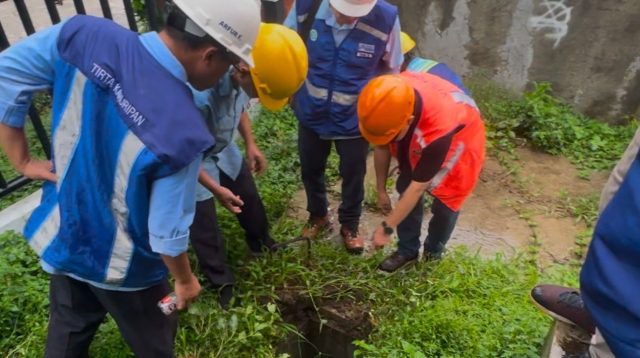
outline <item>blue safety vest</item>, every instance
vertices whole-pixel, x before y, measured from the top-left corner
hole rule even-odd
[[[616,357],[640,357],[640,156],[636,155],[622,182],[621,186],[602,212],[598,220],[580,278],[582,295],[586,306],[592,315],[605,340]]]
[[[441,63],[434,60],[416,57],[411,60],[406,69],[407,71],[414,72],[422,72],[431,74],[439,77],[453,84],[460,89],[466,93],[464,94],[470,95],[470,91],[465,87],[461,79],[449,66],[444,63]]]
[[[360,19],[340,45],[336,47],[331,28],[323,19],[316,18],[312,26],[307,43],[309,58],[309,71],[305,83],[294,97],[294,111],[301,124],[324,137],[359,136],[358,121],[356,110],[356,104],[359,93],[369,80],[380,73],[383,68],[383,57],[386,51],[387,41],[397,18],[397,8],[383,0],[379,0],[371,12]],[[311,0],[296,0],[296,11],[300,22],[304,21],[310,9]]]
[[[57,184],[44,183],[42,201],[25,226],[25,235],[30,245],[45,263],[57,270],[71,274],[84,280],[131,288],[152,286],[165,278],[167,273],[160,256],[152,251],[149,244],[148,221],[151,186],[155,180],[172,174],[187,166],[214,143],[186,85],[158,63],[139,41],[138,35],[110,21],[86,16],[75,16],[62,27],[57,45],[61,60],[55,66],[52,124],[53,162],[59,179]]]

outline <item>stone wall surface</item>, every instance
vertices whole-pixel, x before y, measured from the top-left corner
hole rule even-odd
[[[417,40],[419,52],[424,56],[445,62],[465,77],[475,74],[481,74],[513,90],[522,91],[533,82],[550,81],[556,93],[567,100],[584,113],[615,123],[630,115],[640,117],[640,20],[640,0],[388,0],[399,6],[403,30],[409,33]],[[0,2],[0,21],[12,43],[26,36],[12,1]],[[43,0],[25,0],[34,24],[38,30],[51,24]],[[124,25],[126,21],[121,0],[109,0],[115,20]],[[73,1],[65,0],[59,8],[60,15],[64,18],[74,14]],[[84,0],[88,14],[102,15],[98,0]],[[284,0],[287,6],[292,1]]]
[[[482,74],[513,90],[521,91],[534,82],[551,82],[555,92],[585,113],[613,123],[621,122],[628,115],[640,117],[640,23],[640,0],[394,0],[389,0],[399,7],[403,30],[412,35],[417,41],[420,54],[446,63],[465,77],[474,74]]]

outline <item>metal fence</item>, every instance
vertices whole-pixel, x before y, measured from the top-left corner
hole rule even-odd
[[[124,8],[129,28],[134,31],[139,31],[138,23],[144,23],[148,29],[156,31],[161,27],[160,15],[163,11],[160,7],[164,5],[165,0],[150,0],[144,1],[144,10],[142,18],[137,17],[131,0],[87,0],[91,1],[98,1],[104,18],[113,19],[110,2],[123,1]],[[38,110],[32,105],[29,110],[28,116],[35,130],[38,139],[47,158],[51,158],[51,145]],[[269,22],[279,22],[284,16],[283,0],[262,0],[262,6],[263,20]],[[30,180],[22,176],[7,179],[0,172],[0,199],[28,184]],[[16,9],[26,33],[31,36],[36,30],[24,0],[13,0]],[[44,2],[52,24],[58,24],[61,20],[57,5],[58,0],[39,0]],[[9,47],[10,43],[1,22],[0,23],[0,52]],[[76,14],[87,14],[83,0],[72,0]]]

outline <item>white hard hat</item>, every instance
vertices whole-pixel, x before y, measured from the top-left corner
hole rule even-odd
[[[377,0],[330,0],[330,4],[339,12],[344,15],[351,17],[361,17],[365,16],[375,7]]]
[[[173,4],[179,8],[188,18],[184,31],[197,36],[209,35],[253,68],[253,61],[251,53],[260,28],[260,4],[255,0],[173,0]]]

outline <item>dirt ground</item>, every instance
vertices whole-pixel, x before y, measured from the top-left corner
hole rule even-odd
[[[464,206],[456,228],[449,243],[450,246],[465,245],[474,252],[478,251],[481,255],[490,256],[499,253],[509,256],[525,250],[532,244],[540,247],[539,261],[543,265],[552,262],[567,262],[571,257],[577,235],[586,229],[585,225],[568,216],[562,205],[565,196],[578,197],[597,195],[606,181],[607,173],[596,173],[588,180],[580,179],[574,166],[564,158],[537,152],[527,148],[518,148],[517,153],[519,159],[504,167],[494,158],[488,157],[477,187]],[[365,204],[365,209],[361,222],[361,232],[367,239],[367,252],[371,251],[370,232],[384,219],[380,214]],[[334,233],[330,238],[340,245],[337,218],[340,187],[338,182],[330,191],[330,211],[334,225]],[[307,219],[305,194],[301,189],[290,203],[290,216],[297,218],[302,222]],[[370,192],[375,186],[372,158],[370,158],[365,187]],[[428,206],[422,228],[425,234],[430,214]],[[368,192],[364,202],[373,203],[376,195]],[[394,191],[391,199],[397,201],[397,195]]]

